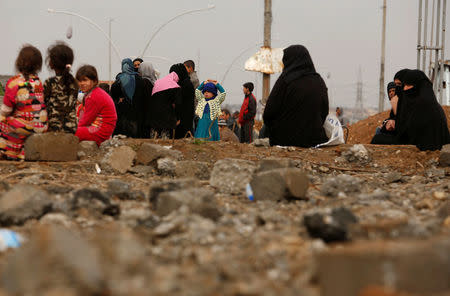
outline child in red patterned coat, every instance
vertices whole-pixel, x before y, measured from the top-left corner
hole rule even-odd
[[[106,140],[110,138],[114,131],[117,120],[117,115],[114,103],[112,99],[105,91],[98,87],[98,76],[95,67],[90,65],[86,65],[78,69],[76,76],[79,86],[82,92],[85,93],[79,114],[78,128],[75,134],[81,141],[95,141],[99,145]]]

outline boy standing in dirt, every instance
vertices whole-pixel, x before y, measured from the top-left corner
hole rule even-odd
[[[252,134],[253,132],[254,120],[256,113],[257,104],[256,99],[252,93],[254,88],[253,83],[248,82],[243,85],[243,92],[245,96],[244,101],[241,107],[239,117],[239,124],[241,125],[240,132],[240,143],[251,143],[253,140]]]

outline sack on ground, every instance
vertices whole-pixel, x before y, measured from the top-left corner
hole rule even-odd
[[[336,145],[343,144],[345,143],[344,136],[344,132],[342,126],[340,122],[335,114],[329,114],[326,119],[323,125],[327,136],[329,140],[327,142],[317,145],[316,148],[322,147],[325,146],[332,146]]]

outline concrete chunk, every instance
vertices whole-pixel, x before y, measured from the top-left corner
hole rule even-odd
[[[447,292],[450,288],[449,274],[450,266],[450,238],[440,240],[397,242],[363,242],[318,254],[318,269],[322,296],[357,296],[369,287],[374,286],[388,288],[398,291],[412,293],[416,295],[433,295],[438,293]]]
[[[73,161],[77,160],[78,145],[79,139],[72,134],[66,133],[61,133],[51,132],[53,133],[34,134],[27,138],[25,142],[25,159],[33,161]]]
[[[147,143],[143,143],[137,152],[136,158],[136,162],[139,164],[148,165],[160,158],[170,158],[176,160],[180,160],[184,157],[180,151],[170,149],[160,145],[153,144]]]
[[[448,144],[443,146],[440,152],[439,163],[439,165],[445,167],[449,167],[450,165],[450,144]]]
[[[283,169],[279,169],[262,172],[255,175],[250,183],[253,191],[255,200],[270,200],[277,201],[293,199],[304,199],[309,185],[309,180],[306,174],[302,170],[294,168],[285,168]]]

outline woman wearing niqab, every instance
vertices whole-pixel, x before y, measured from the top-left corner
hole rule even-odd
[[[151,129],[149,117],[151,113],[150,108],[150,103],[153,87],[157,79],[158,75],[156,70],[151,62],[142,62],[138,70],[139,75],[142,77],[144,89],[144,99],[142,103],[142,107],[138,113],[138,127],[139,133],[142,138],[149,138]]]
[[[142,115],[140,113],[143,107],[143,103],[145,100],[145,93],[142,78],[135,71],[131,59],[127,58],[122,61],[122,72],[116,76],[116,80],[111,87],[111,96],[115,104],[117,115],[117,119],[116,128],[113,134],[122,134],[128,136],[128,137],[139,138],[143,136],[140,132],[139,123],[139,119]]]
[[[316,71],[310,55],[307,49],[301,45],[292,45],[284,50],[283,62],[284,68],[282,73],[273,88],[267,101],[263,117],[264,123],[267,127],[269,131],[270,145],[309,147],[326,142],[328,140],[323,125],[329,112],[329,106],[327,90],[325,83],[321,77]]]
[[[195,109],[195,90],[188,73],[186,68],[183,64],[179,63],[174,65],[170,68],[169,72],[174,72],[178,74],[179,79],[178,83],[181,89],[181,104],[177,112],[180,121],[176,128],[175,134],[175,138],[179,139],[185,137],[187,132],[189,131],[193,134],[193,124]]]
[[[450,143],[450,135],[445,114],[441,106],[436,99],[431,82],[425,74],[419,70],[409,70],[404,75],[402,80],[404,87],[402,97],[401,108],[397,117],[397,121],[396,125],[398,136],[398,143],[415,145],[421,150],[440,150],[443,145]]]

